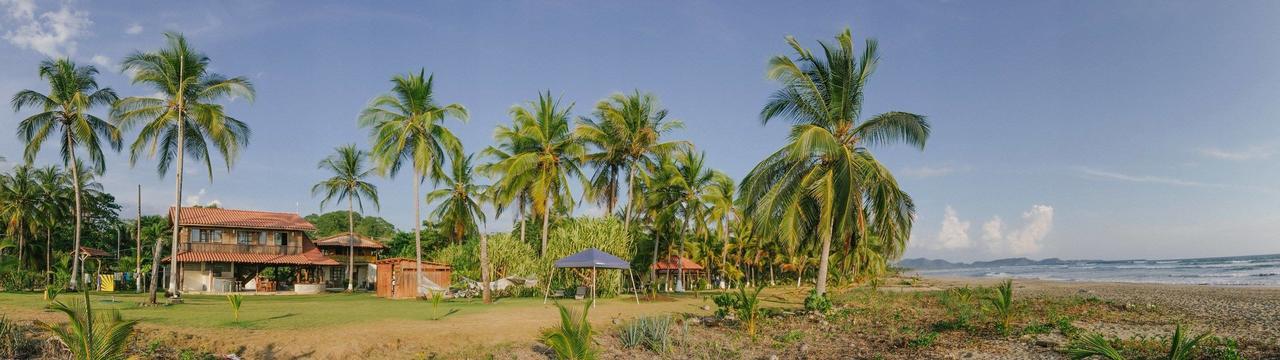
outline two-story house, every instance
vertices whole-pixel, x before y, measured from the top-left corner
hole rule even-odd
[[[314,293],[324,290],[325,274],[341,264],[322,253],[305,232],[315,230],[315,226],[295,213],[270,212],[213,208],[199,208],[183,207],[178,225],[179,239],[177,259],[180,271],[169,273],[178,275],[179,290],[184,292],[291,291],[302,293]],[[168,218],[173,219],[172,207]],[[167,257],[164,264],[170,264]]]

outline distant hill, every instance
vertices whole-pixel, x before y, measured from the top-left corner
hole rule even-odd
[[[1015,266],[1044,265],[1064,265],[1076,262],[1063,260],[1056,258],[1050,258],[1039,260],[1034,260],[1023,257],[1009,258],[986,261],[977,261],[968,263],[962,262],[951,262],[946,260],[919,258],[904,259],[895,264],[899,267],[920,270],[961,268],[982,267]]]

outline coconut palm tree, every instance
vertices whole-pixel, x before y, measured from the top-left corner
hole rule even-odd
[[[41,217],[39,184],[34,175],[35,170],[30,165],[22,165],[14,168],[11,174],[0,174],[0,221],[3,221],[5,232],[8,236],[17,238],[16,249],[17,270],[22,270],[26,259],[25,249],[27,245],[26,239],[28,234],[34,234]]]
[[[549,224],[552,209],[571,209],[575,206],[569,181],[574,178],[587,187],[580,165],[581,159],[585,154],[585,147],[579,138],[570,130],[569,119],[573,103],[563,107],[559,100],[552,97],[549,91],[539,94],[538,100],[529,102],[526,106],[513,106],[510,113],[514,123],[514,127],[499,126],[495,136],[500,144],[496,147],[491,147],[485,152],[501,159],[492,169],[502,176],[499,185],[502,189],[524,189],[529,193],[535,215],[541,216],[542,223],[540,256],[545,256],[548,242]]]
[[[439,105],[436,101],[434,91],[434,76],[425,76],[425,68],[417,74],[396,75],[392,79],[393,87],[391,92],[374,98],[361,113],[358,120],[361,127],[369,128],[372,144],[371,153],[379,169],[389,176],[394,177],[406,162],[413,170],[414,202],[414,217],[415,260],[421,264],[421,184],[428,178],[436,179],[447,153],[461,153],[461,143],[444,124],[445,120],[451,117],[464,122],[468,120],[467,110],[460,104]],[[415,276],[421,280],[421,269],[415,269]]]
[[[461,244],[469,233],[478,233],[480,237],[479,256],[481,270],[482,296],[485,303],[490,303],[488,244],[487,235],[479,229],[477,222],[483,223],[487,220],[482,207],[489,194],[489,186],[476,183],[472,163],[474,154],[463,156],[456,153],[451,160],[450,172],[442,178],[447,186],[428,193],[426,199],[429,203],[440,202],[431,216],[442,229],[447,231],[447,236],[456,243]]]
[[[597,103],[593,118],[580,118],[575,134],[594,149],[584,157],[596,170],[590,182],[590,197],[605,205],[608,212],[612,213],[618,197],[619,177],[623,172],[627,175],[628,203],[624,211],[624,230],[628,230],[634,208],[636,177],[646,164],[652,163],[656,156],[669,153],[690,145],[687,141],[663,141],[662,136],[672,131],[683,128],[684,124],[679,120],[668,118],[668,111],[660,106],[655,95],[648,93],[642,93],[637,90],[631,94],[616,93]]]
[[[180,219],[185,160],[188,156],[198,162],[203,162],[210,180],[213,176],[210,148],[215,149],[222,157],[228,171],[238,156],[240,149],[248,145],[251,132],[247,124],[227,114],[223,105],[216,102],[243,98],[251,102],[256,94],[251,82],[245,77],[227,77],[210,71],[210,57],[191,47],[182,34],[169,32],[165,34],[167,41],[166,47],[152,52],[133,52],[122,61],[123,71],[133,72],[132,83],[149,86],[158,92],[156,97],[130,97],[116,102],[111,115],[124,129],[142,125],[137,138],[131,145],[131,164],[135,164],[142,155],[158,159],[157,170],[162,177],[176,162],[173,213],[174,227],[171,240],[171,260],[170,269],[176,271]],[[168,287],[175,298],[179,297],[176,276],[170,276]]]
[[[819,43],[822,51],[816,56],[793,38],[786,39],[797,57],[776,56],[769,61],[768,77],[781,85],[761,111],[761,121],[765,124],[774,119],[785,119],[793,123],[788,143],[758,164],[743,181],[742,190],[748,215],[757,223],[757,230],[772,232],[784,238],[809,238],[821,241],[816,293],[825,294],[832,239],[840,240],[846,251],[853,251],[858,241],[874,233],[892,241],[897,248],[904,245],[912,223],[914,208],[909,196],[900,190],[892,174],[872,154],[867,147],[903,143],[922,149],[929,135],[929,125],[924,116],[894,111],[860,119],[865,85],[877,64],[876,41],[868,40],[860,55],[854,52],[851,33],[848,29],[836,36],[836,44]]]
[[[739,215],[738,208],[735,203],[736,197],[736,186],[733,179],[728,176],[717,176],[708,186],[701,199],[707,206],[707,221],[714,224],[720,246],[716,268],[722,278],[728,278],[727,270],[729,251],[731,244],[729,233],[732,221],[736,221]]]
[[[719,178],[727,176],[706,166],[705,161],[705,153],[696,152],[689,148],[685,148],[675,156],[675,168],[676,176],[667,184],[678,198],[679,207],[683,221],[680,231],[679,241],[682,243],[676,247],[681,252],[678,256],[684,257],[683,251],[686,247],[684,243],[689,232],[691,224],[695,225],[700,222],[705,212],[705,207],[702,200]],[[683,267],[679,267],[678,272],[678,278],[683,279]]]
[[[39,68],[39,77],[49,83],[50,89],[48,95],[30,90],[23,90],[14,95],[11,102],[14,111],[18,112],[25,108],[38,108],[39,112],[21,121],[18,126],[18,135],[26,144],[23,156],[27,163],[32,163],[43,144],[52,135],[58,137],[60,144],[58,148],[63,162],[70,170],[75,185],[81,175],[77,152],[85,151],[94,165],[92,171],[101,174],[105,169],[104,144],[117,152],[121,147],[121,134],[116,126],[89,113],[94,107],[110,105],[119,98],[111,88],[100,88],[96,81],[97,69],[92,66],[80,66],[67,59],[41,61]],[[79,248],[81,241],[82,212],[81,208],[83,195],[77,186],[73,189],[75,196],[74,247]],[[78,258],[73,259],[71,287],[76,288],[78,281],[77,272],[81,265]]]
[[[371,201],[376,208],[380,208],[376,186],[365,180],[374,175],[374,170],[367,167],[368,153],[357,148],[354,144],[337,147],[334,153],[320,162],[317,167],[334,175],[314,185],[311,190],[313,196],[324,194],[320,207],[322,211],[327,202],[331,200],[338,202],[345,200],[348,204],[348,216],[349,230],[348,234],[349,254],[349,260],[347,266],[347,292],[354,291],[353,280],[355,276],[354,265],[354,245],[357,241],[354,226],[354,216],[357,206],[362,213],[364,199]]]
[[[68,175],[54,165],[36,170],[34,175],[38,184],[38,191],[40,200],[37,207],[40,215],[38,223],[45,233],[45,277],[48,282],[53,273],[52,264],[52,231],[65,220],[70,213],[74,203],[71,183]]]

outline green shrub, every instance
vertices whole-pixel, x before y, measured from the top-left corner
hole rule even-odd
[[[717,306],[715,313],[717,317],[722,319],[732,315],[738,306],[738,302],[739,298],[734,293],[722,293],[714,296],[712,299]]]
[[[595,359],[596,351],[593,345],[591,325],[587,318],[588,312],[594,301],[587,301],[580,315],[576,312],[558,303],[556,305],[560,314],[561,323],[558,327],[546,330],[542,336],[542,342],[550,348],[555,354],[557,359],[572,360],[584,360]]]
[[[803,340],[804,336],[805,336],[804,332],[797,330],[791,330],[787,332],[776,336],[774,339],[782,343],[789,344],[797,342]]]
[[[804,300],[804,308],[808,311],[817,313],[826,314],[832,309],[832,302],[824,295],[818,294],[815,289],[810,291],[809,295]]]
[[[0,272],[0,287],[3,287],[4,291],[9,292],[30,291],[34,290],[40,280],[40,275],[34,272],[18,270],[19,271],[10,271]]]
[[[658,353],[665,353],[673,344],[671,327],[672,319],[670,315],[652,316],[638,318],[622,325],[620,332],[620,338],[624,347],[629,348],[642,347]]]
[[[929,331],[918,335],[914,338],[908,341],[908,346],[912,348],[924,348],[929,347],[936,343],[937,338],[939,334],[933,331]]]
[[[757,295],[763,290],[764,286],[760,285],[754,291],[749,294],[745,287],[740,287],[737,296],[735,313],[738,315],[748,334],[754,337],[756,333],[757,325],[758,321],[763,315],[759,305],[761,305]]]

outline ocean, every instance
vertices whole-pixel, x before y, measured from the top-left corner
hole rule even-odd
[[[1269,255],[1159,260],[1123,260],[1113,261],[1091,260],[1067,260],[1065,264],[1049,265],[963,267],[907,271],[923,276],[976,277],[1106,282],[1255,286],[1280,286],[1280,254]]]

